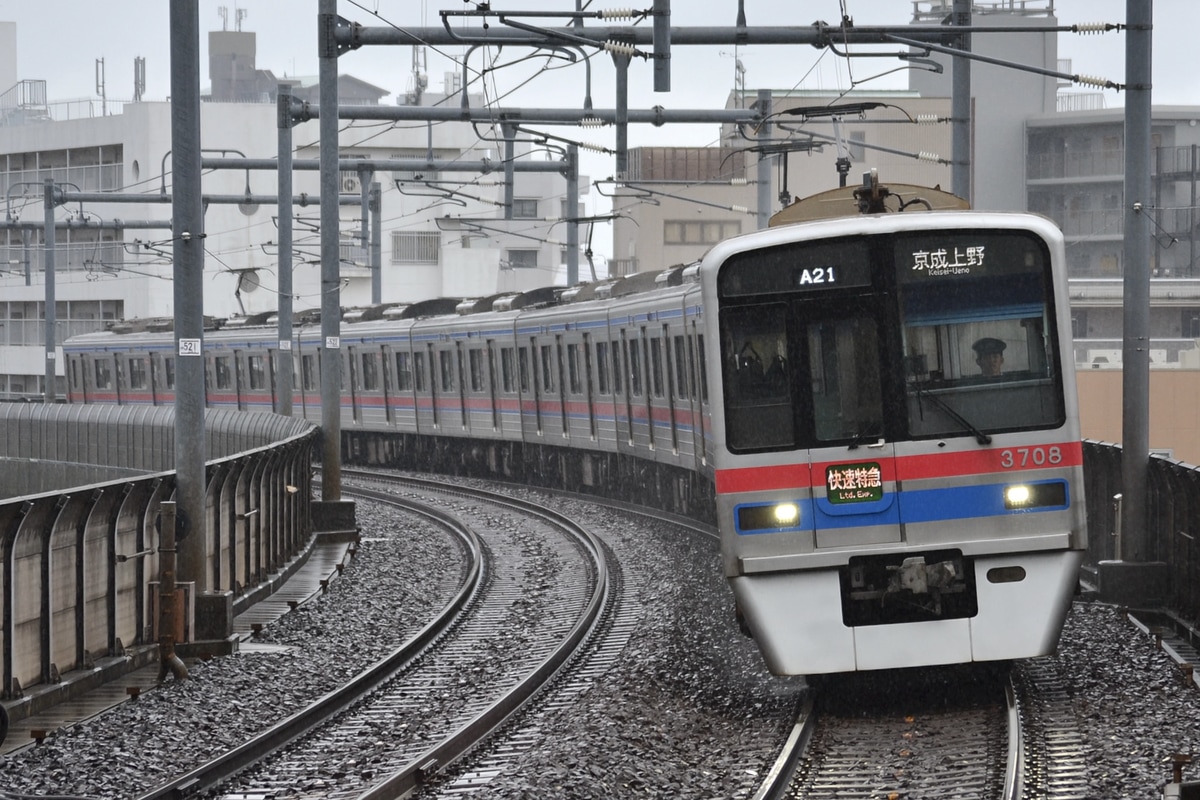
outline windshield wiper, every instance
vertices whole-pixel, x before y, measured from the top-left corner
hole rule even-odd
[[[990,444],[992,440],[990,435],[984,433],[954,409],[938,396],[930,392],[919,384],[914,384],[918,398],[927,398],[944,411],[968,431],[973,434],[980,445]]]
[[[864,429],[856,433],[847,447],[848,451],[856,449],[869,437],[877,435],[881,435],[881,433],[877,434],[877,431],[881,431],[881,424],[877,421],[873,421],[865,426]],[[878,441],[882,444],[882,438]]]

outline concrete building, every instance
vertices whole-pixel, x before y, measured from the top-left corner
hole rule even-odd
[[[171,211],[171,105],[164,101],[48,103],[45,81],[17,78],[0,87],[0,186],[6,201],[0,250],[0,399],[32,398],[44,394],[45,332],[44,227],[20,228],[20,222],[43,222],[45,179],[68,191],[145,194],[145,203],[69,203],[55,209],[56,343],[117,319],[172,317]],[[341,158],[492,161],[497,167],[486,174],[402,169],[372,175],[382,190],[381,299],[386,303],[412,302],[437,297],[475,297],[565,283],[565,225],[562,221],[568,179],[559,172],[515,172],[512,213],[506,215],[501,133],[465,123],[381,125],[342,124],[339,142]],[[288,84],[296,98],[317,102],[316,79],[280,78],[256,65],[254,33],[222,30],[210,34],[209,87],[201,107],[201,144],[205,157],[277,158],[278,148],[275,95],[280,82]],[[211,204],[206,208],[204,315],[221,319],[277,310],[278,261],[276,209],[272,204]],[[366,210],[357,204],[341,206],[341,305],[346,308],[371,304],[374,273],[364,237]],[[293,208],[294,309],[320,309],[319,207],[314,203]],[[276,172],[224,168],[203,175],[205,195],[277,195]],[[345,106],[387,103],[388,91],[347,75],[339,76],[339,103]],[[293,128],[294,160],[318,160],[319,124],[311,120]],[[319,172],[295,170],[294,195],[318,196]],[[424,91],[424,75],[420,91],[399,95],[398,104],[432,105],[449,100],[446,94]],[[361,197],[360,172],[343,169],[341,193]],[[15,49],[0,47],[0,77],[16,75]],[[0,24],[0,43],[18,37],[12,23]],[[532,159],[530,144],[515,144],[516,159]],[[457,96],[457,76],[451,76],[446,89]],[[130,224],[123,229],[106,227],[118,219]],[[133,228],[132,222],[162,226]]]

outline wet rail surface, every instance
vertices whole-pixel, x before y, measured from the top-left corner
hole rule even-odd
[[[462,588],[443,614],[403,647],[350,684],[218,760],[143,797],[197,796],[238,798],[254,796],[323,797],[396,797],[411,792],[473,747],[547,681],[587,638],[606,606],[608,568],[603,552],[587,533],[548,509],[442,483],[396,479],[360,476],[346,493],[399,504],[422,514],[433,514],[462,531],[465,552],[473,552]]]

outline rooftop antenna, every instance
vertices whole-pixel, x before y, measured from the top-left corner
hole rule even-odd
[[[227,31],[228,13],[228,8],[225,6],[220,6],[218,9],[218,13],[222,20],[222,31]]]
[[[235,8],[235,30],[239,32],[242,30],[242,21],[248,14],[248,10],[243,8]]]

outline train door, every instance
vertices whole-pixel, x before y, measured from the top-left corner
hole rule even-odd
[[[352,420],[356,423],[362,423],[360,402],[361,396],[361,367],[359,361],[361,353],[359,346],[351,345],[346,350],[346,365],[348,369],[348,381],[346,381],[352,414]]]
[[[707,388],[707,372],[705,368],[703,341],[703,336],[697,321],[694,317],[688,320],[687,345],[688,370],[692,415],[692,439],[697,464],[705,464],[708,460],[705,425],[707,420],[706,409],[708,401]]]
[[[271,404],[271,410],[276,413],[280,412],[282,408],[278,380],[278,367],[280,355],[280,351],[276,348],[268,348],[266,368],[267,372],[266,377],[266,388],[269,393]]]
[[[584,332],[582,339],[582,345],[576,345],[577,360],[583,361],[576,368],[582,368],[583,376],[583,384],[582,388],[587,409],[588,429],[591,440],[596,441],[598,432],[595,409],[596,395],[593,377],[592,336]]]
[[[494,339],[487,339],[485,345],[486,366],[485,389],[489,398],[488,405],[490,412],[493,431],[499,431],[501,426],[499,405],[500,401],[497,390],[497,374],[495,352],[495,343]]]
[[[246,376],[246,362],[248,355],[245,350],[233,350],[233,384],[234,400],[239,411],[245,411],[248,399],[245,394],[250,390],[250,380]]]
[[[672,452],[678,454],[679,448],[678,426],[676,415],[680,404],[676,394],[680,385],[675,372],[676,360],[672,345],[673,340],[669,325],[662,325],[662,337],[658,342],[657,353],[655,359],[657,373],[655,379],[658,396],[662,398],[666,405],[669,442]]]
[[[548,373],[551,377],[551,384],[546,387],[547,393],[557,392],[561,431],[564,438],[569,437],[569,421],[567,413],[567,387],[564,380],[563,357],[563,343],[561,335],[555,335],[553,350],[548,353],[544,348],[543,357],[549,356],[550,363],[546,365]]]
[[[624,414],[624,436],[618,423],[618,443],[625,441],[629,447],[633,447],[635,443],[634,427],[635,429],[634,411],[636,360],[636,337],[631,343],[628,328],[621,328],[619,341],[615,345],[613,353],[614,359],[614,374],[616,382],[623,380],[622,402]],[[616,363],[619,359],[622,363],[619,368]]]
[[[470,430],[469,409],[467,399],[468,386],[464,369],[464,349],[461,342],[455,341],[452,353],[453,378],[457,380],[458,398],[461,420],[460,427],[465,431]]]
[[[389,426],[394,424],[395,415],[392,403],[395,396],[395,368],[393,351],[391,345],[381,345],[382,357],[382,383],[384,422]]]

